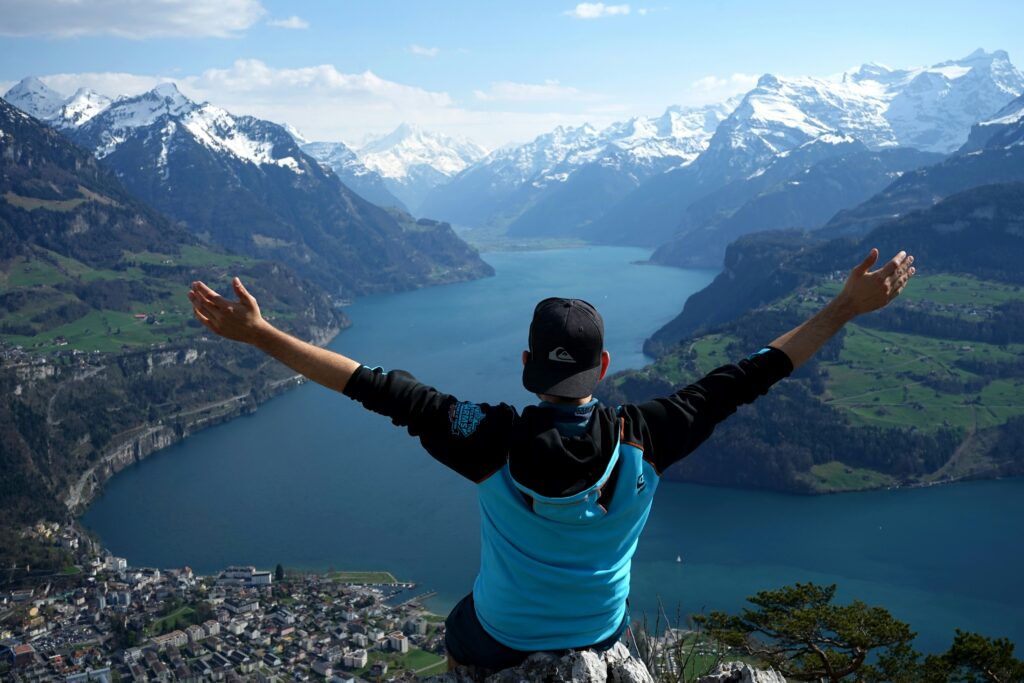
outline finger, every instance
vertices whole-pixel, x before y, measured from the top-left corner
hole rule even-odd
[[[188,295],[193,304],[203,303],[207,308],[215,308],[216,306],[213,300],[203,295],[202,291],[196,290],[191,290]]]
[[[208,300],[214,303],[219,303],[222,301],[226,301],[220,294],[213,290],[201,281],[193,282],[193,290],[198,292],[204,296]]]
[[[202,324],[207,328],[216,333],[218,332],[214,327],[211,320],[202,314],[197,308],[193,307],[194,317]]]
[[[203,283],[204,282],[199,281],[193,284],[193,290],[202,296],[207,302],[211,306],[227,310],[230,306],[233,303]]]
[[[872,248],[871,250],[865,259],[853,269],[854,274],[864,275],[868,270],[877,260],[879,253],[878,248]]]
[[[201,297],[197,296],[192,297],[193,306],[208,319],[216,323],[220,323],[221,314],[220,310]]]
[[[255,298],[250,294],[244,286],[239,278],[234,277],[232,283],[239,300],[249,307],[251,308],[255,306],[256,302]]]
[[[907,255],[905,251],[900,251],[897,255],[892,258],[881,270],[886,277],[892,275],[903,262]]]

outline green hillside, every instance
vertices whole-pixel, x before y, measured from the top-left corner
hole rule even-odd
[[[821,492],[884,487],[900,484],[928,483],[952,477],[990,476],[1004,471],[1005,463],[988,453],[997,433],[1013,419],[1024,420],[1024,340],[1001,344],[977,341],[974,327],[998,317],[1000,307],[1013,303],[1024,304],[1024,292],[1016,285],[959,274],[946,273],[916,277],[900,300],[892,304],[892,317],[914,312],[946,317],[970,332],[965,338],[929,336],[876,328],[869,317],[849,325],[807,370],[796,373],[792,381],[807,388],[801,399],[816,401],[823,410],[818,419],[832,418],[841,433],[859,430],[892,435],[893,439],[910,440],[956,434],[954,447],[939,460],[908,469],[892,463],[863,467],[863,453],[856,453],[839,439],[787,477],[766,482],[772,488]],[[693,381],[714,368],[745,356],[796,320],[807,317],[838,291],[840,281],[828,276],[710,334],[694,337],[646,368],[613,376],[607,392],[622,399],[638,400]],[[736,423],[725,422],[708,444],[692,457],[696,461],[719,457],[715,452],[729,451],[728,439],[741,441],[751,433],[749,421],[761,406],[756,405],[740,411]],[[806,424],[797,433],[783,435],[799,447],[802,441],[825,437]],[[751,326],[756,329],[777,328],[759,340],[742,330]],[[758,403],[779,401],[771,394]]]

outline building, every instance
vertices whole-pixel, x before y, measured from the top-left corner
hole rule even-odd
[[[127,562],[125,558],[123,558],[112,556],[107,556],[105,560],[105,567],[108,571],[115,572],[124,572],[127,568]]]
[[[196,625],[191,625],[186,628],[186,634],[191,642],[202,640],[207,637],[206,631],[202,626]]]
[[[188,642],[189,638],[185,632],[180,630],[175,630],[160,636],[156,636],[151,639],[155,646],[159,649],[163,649],[167,647],[179,648],[185,646]]]
[[[368,652],[364,649],[356,649],[358,650],[346,651],[343,656],[343,665],[349,668],[362,668],[366,666],[368,662]]]
[[[235,566],[226,568],[218,577],[215,583],[219,586],[247,586],[251,587],[268,586],[272,584],[272,572],[268,571],[258,571],[254,566]]]
[[[421,617],[408,619],[404,624],[405,632],[410,635],[426,635],[427,631],[427,621]]]
[[[30,666],[35,661],[35,650],[33,646],[28,644],[21,644],[8,647],[8,656],[12,663],[15,669],[24,668]]]
[[[407,637],[400,631],[393,631],[387,635],[388,644],[389,648],[401,653],[407,653],[409,650],[409,642]]]

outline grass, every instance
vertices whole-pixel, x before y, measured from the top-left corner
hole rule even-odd
[[[133,266],[118,270],[92,268],[81,262],[42,249],[35,257],[17,257],[0,264],[0,294],[23,292],[28,295],[13,312],[0,311],[0,322],[13,329],[29,327],[33,334],[3,334],[0,339],[8,343],[43,352],[62,350],[117,352],[124,347],[143,347],[197,334],[201,329],[189,325],[192,319],[191,311],[183,295],[185,286],[172,290],[175,284],[162,278],[147,275],[138,264],[162,261],[167,255],[143,254]],[[78,300],[71,288],[76,282],[132,281],[132,290],[140,293],[138,301],[128,301],[129,310],[94,309],[76,319],[67,319],[65,314],[48,316],[54,321],[44,324],[32,320]],[[181,259],[194,263],[243,264],[249,260],[240,257],[229,257],[225,260],[198,247],[184,247]],[[152,323],[133,317],[144,313],[150,316]],[[143,302],[148,296],[156,299]]]
[[[827,378],[821,400],[846,414],[853,425],[916,430],[927,433],[946,427],[959,429],[966,440],[952,461],[929,477],[943,480],[992,468],[983,456],[983,430],[1004,424],[1008,419],[1024,415],[1024,378],[998,374],[982,376],[957,366],[958,361],[973,360],[990,367],[1024,358],[1024,343],[1001,345],[886,331],[849,323],[839,358],[820,362]],[[991,316],[992,308],[1013,300],[1024,300],[1024,291],[1018,286],[956,274],[917,275],[896,305],[918,307],[929,315],[954,315],[966,320]],[[664,380],[675,385],[686,383],[722,364],[737,360],[727,350],[736,340],[725,334],[712,334],[693,340],[688,346],[663,357],[647,368],[614,378],[619,386],[629,378]],[[896,483],[889,476],[869,470],[850,468],[838,461],[815,466],[799,476],[819,491],[848,490],[883,487]],[[809,316],[843,288],[842,280],[823,280],[812,287],[791,293],[768,308],[794,311]]]
[[[184,330],[191,334],[190,329],[182,326],[188,318],[184,311],[167,311],[156,318],[162,322],[150,324],[134,317],[134,313],[104,310],[93,310],[73,321],[56,327],[34,336],[5,335],[7,342],[38,350],[71,349],[89,352],[94,351],[109,352],[118,351],[124,346],[146,346],[167,341],[169,328],[173,328],[174,336],[179,336]],[[58,337],[65,339],[67,344],[58,344]],[[140,309],[140,313],[147,311]]]
[[[827,491],[852,491],[885,487],[895,485],[896,481],[893,477],[870,469],[850,467],[839,461],[814,465],[809,472],[800,476],[818,490]]]
[[[72,210],[88,200],[82,197],[65,200],[56,200],[42,199],[22,196],[8,190],[3,196],[4,200],[14,206],[27,211],[31,211],[39,209],[58,212],[67,212]]]
[[[363,584],[383,584],[398,583],[398,581],[391,572],[381,571],[337,571],[328,573],[328,577],[335,581],[340,583]]]
[[[391,651],[369,650],[367,666],[352,672],[356,676],[362,677],[372,670],[374,664],[380,661],[387,662],[389,669],[389,675],[396,669],[403,669],[414,672],[423,670],[421,676],[442,672],[447,663],[447,659],[418,648],[411,647],[407,653],[401,654]]]
[[[847,335],[838,362],[823,363],[829,373],[827,402],[849,413],[855,423],[891,427],[913,427],[927,431],[943,426],[961,427],[969,431],[1001,424],[1011,417],[1024,414],[1021,383],[1013,379],[995,379],[975,393],[937,391],[922,382],[922,375],[962,384],[980,378],[953,365],[958,359],[982,357],[992,362],[1011,361],[1024,352],[1024,344],[1013,344],[1005,347],[975,342],[964,342],[870,329],[853,324],[847,327]]]
[[[148,630],[150,634],[159,634],[169,630],[174,630],[170,627],[180,628],[183,622],[192,623],[186,619],[196,612],[194,609],[186,605],[156,620],[149,625]]]

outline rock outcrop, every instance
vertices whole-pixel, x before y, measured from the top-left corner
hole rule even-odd
[[[430,683],[645,683],[654,683],[654,679],[640,660],[632,657],[624,645],[619,643],[603,653],[586,650],[571,653],[560,657],[552,654],[544,653],[533,654],[519,666],[493,673],[471,667],[460,667],[443,675],[425,679]]]
[[[757,669],[746,663],[738,661],[734,662],[724,662],[718,665],[713,672],[698,679],[697,683],[786,683],[786,679],[771,668],[765,670]]]

